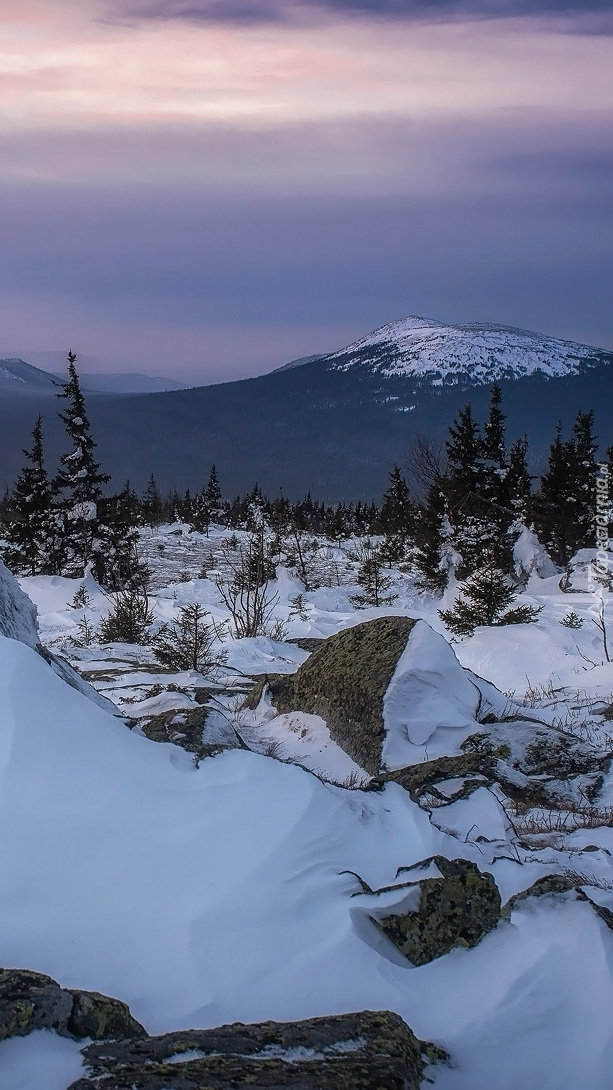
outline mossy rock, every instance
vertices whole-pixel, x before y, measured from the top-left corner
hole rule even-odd
[[[265,692],[269,691],[273,704],[280,711],[280,704],[284,707],[291,706],[293,698],[294,675],[270,673],[254,676],[255,685],[245,698],[242,706],[250,710],[256,710]]]
[[[416,910],[398,914],[390,913],[373,919],[386,935],[414,965],[424,965],[444,955],[456,947],[475,947],[500,921],[501,902],[498,888],[491,874],[481,872],[473,862],[459,859],[450,861],[438,855],[426,862],[435,862],[442,876],[424,879],[419,883],[419,900]]]
[[[11,969],[0,969],[0,1040],[16,1036],[24,1036],[35,1030],[46,1029],[78,1039],[89,1037],[93,1039],[112,1038],[122,1039],[146,1036],[146,1031],[132,1016],[128,1006],[119,1000],[93,992],[62,988],[53,978],[29,970]]]
[[[180,746],[190,752],[197,753],[202,745],[202,738],[209,713],[209,709],[203,706],[187,710],[179,708],[169,710],[141,721],[139,725],[144,735],[153,741],[166,743],[171,742]]]
[[[297,646],[301,649],[310,653],[319,649],[325,641],[325,637],[296,637],[285,641],[288,643]]]
[[[472,752],[455,756],[438,758],[388,773],[385,777],[386,781],[397,782],[417,800],[437,784],[446,780],[474,776],[484,777],[469,784],[453,798],[465,797],[480,786],[493,782],[493,768],[495,761],[488,755]]]
[[[383,713],[383,699],[415,623],[415,619],[393,616],[374,619],[342,631],[328,638],[292,676],[271,675],[259,681],[249,698],[248,707],[256,707],[267,683],[270,689],[273,704],[279,712],[301,711],[318,715],[325,720],[333,740],[358,764],[372,775],[377,775],[381,766],[384,736]]]
[[[420,1042],[399,1016],[389,1012],[363,1012],[356,1014],[312,1019],[294,1023],[235,1024],[214,1029],[177,1032],[140,1041],[89,1046],[83,1051],[88,1074],[73,1084],[70,1090],[89,1090],[102,1085],[118,1090],[228,1090],[240,1087],[252,1087],[264,1090],[418,1090],[427,1062],[438,1062],[446,1057],[439,1048]]]
[[[577,892],[577,880],[568,876],[554,874],[545,876],[537,880],[528,888],[514,895],[506,902],[501,911],[501,918],[509,920],[515,907],[526,900],[551,895],[562,895],[571,892]]]

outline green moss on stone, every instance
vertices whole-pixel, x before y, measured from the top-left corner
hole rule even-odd
[[[270,690],[272,701],[279,712],[301,711],[321,716],[327,723],[332,738],[360,765],[372,775],[376,775],[381,767],[381,754],[384,735],[383,718],[383,699],[416,620],[405,617],[382,617],[355,626],[326,639],[294,675],[270,675],[260,679],[247,700],[247,707],[256,708],[267,684]]]
[[[420,883],[420,901],[417,911],[401,914],[390,914],[374,920],[401,952],[415,965],[423,965],[447,953],[455,947],[473,947],[499,923],[501,907],[500,895],[493,877],[488,873],[483,873],[471,862],[463,860],[450,861],[439,857],[433,857],[443,877],[423,879]]]

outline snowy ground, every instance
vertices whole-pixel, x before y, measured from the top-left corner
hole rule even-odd
[[[293,672],[308,654],[287,639],[325,636],[384,612],[421,617],[443,634],[436,603],[419,596],[409,575],[396,573],[394,607],[356,611],[351,599],[356,568],[348,547],[328,550],[324,565],[330,584],[306,594],[302,617],[292,613],[292,600],[303,588],[294,575],[279,568],[275,619],[285,624],[284,639],[223,640],[228,654],[220,705],[255,752],[234,750],[197,764],[178,746],[151,742],[64,685],[31,649],[0,637],[0,695],[3,711],[0,755],[1,883],[0,964],[45,971],[65,986],[88,988],[123,998],[150,1032],[269,1019],[286,1020],[361,1009],[395,1009],[420,1037],[437,1042],[452,1054],[453,1067],[436,1069],[436,1090],[554,1090],[566,1086],[610,1090],[613,1061],[613,936],[589,905],[570,899],[527,900],[474,950],[457,950],[423,967],[412,968],[368,920],[368,898],[354,898],[357,872],[373,889],[394,883],[397,870],[434,854],[471,859],[496,877],[503,902],[547,872],[572,870],[591,882],[590,896],[613,909],[613,827],[562,828],[520,846],[495,788],[481,787],[466,799],[427,811],[395,783],[376,793],[357,790],[363,772],[332,742],[323,719],[302,714],[278,716],[266,700],[256,713],[241,712],[231,690],[244,690],[248,674]],[[613,699],[613,663],[606,662],[592,595],[582,588],[579,572],[573,594],[560,592],[558,576],[532,577],[524,600],[543,607],[537,624],[483,630],[452,645],[460,663],[550,722],[607,747],[613,726],[599,714]],[[162,670],[149,649],[125,645],[76,647],[83,617],[95,628],[110,604],[89,578],[87,607],[69,605],[82,581],[39,577],[20,581],[38,607],[42,640],[65,655],[128,716],[194,709],[206,678]],[[228,615],[209,572],[220,533],[205,537],[169,527],[148,535],[145,544],[154,576],[152,603],[157,624],[174,617],[183,604],[201,602],[221,625]],[[64,1090],[79,1074],[78,1046],[46,1033],[0,1044],[1,1090]],[[613,805],[613,778],[607,774],[601,793],[602,808]],[[576,631],[559,624],[571,609],[585,621]]]

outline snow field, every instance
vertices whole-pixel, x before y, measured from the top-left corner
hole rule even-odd
[[[423,967],[412,968],[367,918],[379,899],[354,896],[359,874],[373,889],[395,883],[397,870],[434,854],[470,859],[495,875],[503,902],[544,874],[573,866],[603,883],[589,894],[611,908],[611,828],[576,830],[560,846],[518,852],[495,790],[481,786],[469,798],[426,812],[393,783],[380,792],[349,791],[323,782],[303,768],[237,749],[201,763],[198,769],[183,749],[150,742],[65,685],[34,652],[16,641],[0,638],[0,820],[5,831],[0,850],[0,964],[47,972],[65,986],[95,989],[125,1000],[150,1032],[272,1018],[280,1021],[359,1009],[395,1009],[418,1035],[449,1050],[455,1066],[435,1070],[435,1090],[558,1090],[562,1087],[610,1090],[613,1044],[611,1018],[613,937],[589,905],[568,898],[525,901],[474,950],[457,950]],[[407,575],[394,574],[399,598],[392,609],[354,611],[350,567],[344,583],[305,594],[309,620],[289,619],[288,636],[323,636],[385,612],[420,616],[433,627],[416,626],[385,699],[386,761],[393,768],[405,763],[409,745],[420,761],[448,752],[473,730],[479,676],[521,699],[528,686],[565,686],[566,707],[583,699],[603,706],[613,693],[613,665],[604,663],[588,594],[563,595],[554,578],[532,575],[528,600],[545,606],[536,625],[482,630],[448,647],[434,603],[419,597]],[[340,781],[359,771],[331,740],[324,720],[301,713],[278,717],[266,700],[246,727],[255,741],[279,743],[279,755]],[[1,1090],[64,1090],[79,1074],[78,1046],[44,1033],[0,1044]],[[186,706],[184,693],[143,695],[153,683],[169,684],[145,648],[73,648],[73,662],[110,674],[96,683],[108,696],[151,699],[153,708]],[[63,645],[84,613],[68,606],[81,581],[37,578],[21,581],[39,607],[42,639]],[[296,645],[260,638],[228,643],[230,673],[291,672],[307,657]],[[164,584],[162,562],[153,604],[158,620],[172,617],[186,602],[199,601],[224,620],[214,584],[206,578]],[[284,617],[301,584],[280,569],[278,615]],[[582,630],[568,631],[559,621],[571,607],[586,619]],[[93,583],[89,616],[100,616],[109,605]],[[613,778],[607,776],[601,798],[613,800]],[[428,672],[414,669],[428,659]]]

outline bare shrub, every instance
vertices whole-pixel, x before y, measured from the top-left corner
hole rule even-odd
[[[272,759],[279,759],[282,749],[282,744],[280,740],[272,739],[268,739],[263,745],[261,749],[261,754]]]
[[[518,836],[536,837],[547,836],[552,834],[565,835],[580,829],[594,829],[613,825],[613,808],[599,808],[588,802],[576,802],[572,800],[567,800],[558,808],[540,806],[536,807],[515,800],[508,808],[514,828]]]
[[[432,487],[445,474],[447,467],[447,459],[445,445],[442,441],[423,434],[417,434],[406,455],[407,482],[414,498],[418,501],[423,501]]]
[[[278,594],[270,594],[269,585],[272,572],[266,549],[265,533],[258,530],[252,534],[243,542],[236,542],[234,549],[230,540],[222,543],[222,566],[215,579],[215,583],[223,601],[230,613],[236,636],[242,638],[268,634],[274,609],[278,601]]]

